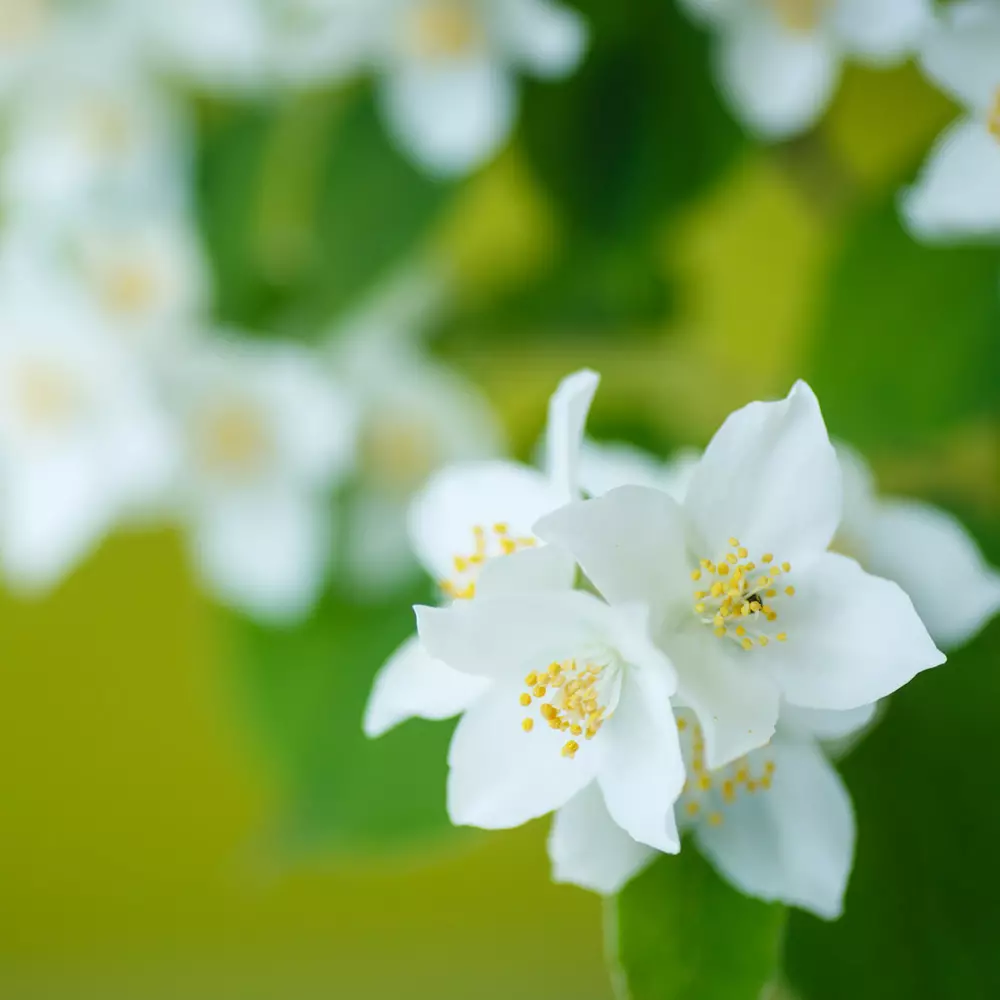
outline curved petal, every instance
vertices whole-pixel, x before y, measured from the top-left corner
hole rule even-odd
[[[395,70],[384,80],[380,90],[380,98],[388,126],[398,142],[428,172],[446,177],[463,174],[484,162],[500,148],[511,129],[516,107],[516,91],[508,72],[488,60],[464,60],[439,63],[412,63]]]
[[[993,235],[1000,232],[1000,157],[1000,143],[990,134],[985,122],[977,119],[962,119],[948,128],[934,146],[916,183],[903,194],[901,209],[906,223],[916,237],[934,240],[951,240],[964,237]]]
[[[519,689],[510,684],[498,684],[474,703],[461,718],[450,746],[447,795],[449,816],[454,824],[496,829],[514,827],[558,809],[593,780],[596,762],[592,744],[585,744],[573,759],[562,755],[566,734],[538,725],[529,733],[521,729],[526,710],[519,705]]]
[[[854,709],[837,711],[833,710],[805,708],[789,704],[782,705],[779,727],[779,732],[792,734],[801,742],[807,742],[812,739],[823,741],[840,741],[859,734],[871,724],[875,717],[878,709],[878,703],[871,703]]]
[[[511,681],[545,668],[551,663],[578,656],[587,649],[612,647],[614,634],[619,623],[614,611],[594,596],[580,591],[571,591],[564,593],[538,592],[519,597],[479,598],[440,609],[420,606],[416,608],[419,633],[429,653],[455,669],[499,681]]]
[[[910,53],[934,24],[933,7],[930,0],[880,0],[876,3],[866,0],[838,0],[832,12],[834,29],[851,53],[877,63],[889,63],[900,60]]]
[[[944,511],[927,504],[910,500],[883,501],[868,526],[865,566],[872,572],[897,582],[912,600],[917,612],[933,638],[943,646],[957,646],[971,638],[1000,608],[1000,574],[986,563],[973,538],[958,520]]]
[[[500,597],[515,597],[541,591],[568,591],[572,589],[576,572],[576,565],[572,556],[559,546],[546,545],[541,547],[525,549],[500,558],[490,559],[483,568],[477,587],[477,596],[481,598]]]
[[[613,604],[640,602],[648,605],[656,617],[661,617],[669,607],[679,602],[690,603],[691,586],[682,511],[679,505],[665,493],[644,487],[625,486],[614,490],[599,498],[570,504],[545,517],[535,525],[535,532],[544,540],[561,546],[573,554],[587,576],[606,599]],[[654,619],[653,628],[658,629],[660,622]]]
[[[570,883],[606,895],[615,894],[656,856],[656,851],[635,841],[611,818],[597,784],[592,782],[556,812],[548,841],[548,850],[552,865],[552,879],[558,883]]]
[[[843,898],[853,861],[855,826],[852,804],[840,778],[818,749],[812,746],[774,744],[767,752],[775,767],[771,788],[751,795],[743,794],[726,809],[720,826],[700,825],[696,836],[701,849],[724,876],[742,892],[769,901],[779,901],[808,910],[825,919],[834,919],[842,912]]]
[[[496,4],[495,14],[505,47],[521,63],[537,77],[556,78],[566,76],[578,66],[586,47],[588,33],[586,23],[577,11],[552,0],[508,0],[504,3]]]
[[[839,58],[832,44],[822,32],[794,32],[784,29],[770,16],[747,15],[739,18],[738,24],[725,31],[719,55],[719,71],[724,91],[737,114],[752,130],[769,139],[785,138],[805,130],[821,116],[831,98],[839,76]]]
[[[842,515],[841,471],[814,393],[804,382],[797,382],[786,399],[776,402],[754,402],[730,415],[711,441],[689,486],[684,508],[704,550],[698,557],[715,559],[730,548],[728,537],[736,536],[754,559],[767,552],[799,565],[828,548]]]
[[[664,491],[681,504],[700,458],[700,453],[693,449],[682,449],[664,463],[645,451],[627,443],[602,443],[585,440],[581,453],[581,487],[592,496],[600,496],[617,487],[629,485],[643,486]]]
[[[765,744],[773,735],[779,715],[779,691],[770,677],[746,662],[743,651],[716,637],[707,629],[674,633],[667,641],[667,651],[679,675],[678,701],[694,710],[705,734],[707,764],[710,769],[716,769]]]
[[[993,101],[998,83],[996,68],[996,54],[1000,47],[1000,9],[992,2],[967,2],[952,5],[942,10],[935,29],[927,34],[921,52],[921,64],[924,71],[943,89],[966,107],[985,112]]]
[[[363,729],[368,737],[377,737],[405,720],[415,717],[436,720],[449,718],[465,710],[489,689],[490,682],[483,678],[454,670],[428,654],[417,636],[411,636],[395,651],[376,676],[364,714]]]
[[[672,691],[661,671],[636,669],[627,671],[617,708],[594,740],[594,751],[599,753],[598,780],[609,814],[634,840],[663,852],[677,853],[681,848],[673,807],[685,782],[685,769],[670,700]]]
[[[580,455],[588,413],[599,382],[599,377],[595,372],[585,369],[562,380],[549,402],[546,438],[546,462],[549,477],[555,488],[563,494],[565,502],[576,499],[580,496],[579,468]]]
[[[439,580],[449,579],[455,572],[454,557],[466,557],[476,550],[474,527],[479,526],[490,536],[494,525],[506,524],[512,537],[530,537],[534,522],[564,502],[562,495],[552,487],[546,477],[534,469],[511,462],[487,461],[467,463],[446,468],[433,476],[411,505],[408,518],[411,542],[417,556],[429,573]],[[489,556],[502,551],[496,539],[489,539]]]
[[[781,624],[788,637],[786,642],[774,643],[760,653],[760,663],[772,674],[788,702],[810,708],[851,709],[874,702],[900,688],[919,672],[944,662],[945,657],[936,647],[908,597],[896,583],[866,573],[854,560],[828,552],[796,578],[796,594],[782,606]]]
[[[250,614],[275,622],[293,621],[307,613],[319,595],[331,552],[331,518],[322,502],[280,488],[242,495],[232,495],[213,499],[198,516],[193,543],[198,566],[217,596]]]

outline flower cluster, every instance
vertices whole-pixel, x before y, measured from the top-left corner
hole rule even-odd
[[[752,403],[728,417],[702,455],[687,453],[669,467],[634,449],[585,443],[584,425],[598,376],[584,370],[566,379],[551,400],[544,472],[500,462],[451,467],[436,475],[415,502],[410,523],[414,547],[439,581],[444,607],[416,607],[418,633],[391,658],[376,680],[364,724],[371,737],[412,716],[440,719],[462,713],[449,752],[448,807],[453,823],[505,829],[555,811],[549,846],[555,878],[612,894],[660,852],[677,853],[686,832],[730,882],[749,894],[801,906],[829,919],[839,915],[852,862],[855,825],[850,801],[829,756],[872,722],[878,702],[945,658],[937,646],[963,642],[1000,608],[1000,582],[957,521],[925,504],[877,498],[870,475],[854,452],[831,445],[814,392],[800,381],[782,401]]]

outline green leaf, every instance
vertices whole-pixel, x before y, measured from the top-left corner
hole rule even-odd
[[[238,624],[239,679],[249,720],[278,775],[280,796],[277,837],[281,847],[295,852],[331,847],[356,850],[384,850],[452,831],[445,810],[446,756],[452,725],[411,720],[377,740],[365,738],[361,721],[374,674],[394,648],[414,630],[412,607],[404,595],[385,608],[329,601],[312,621],[292,629],[274,631],[244,622]]]
[[[860,446],[911,446],[960,422],[1000,410],[1000,352],[997,347],[1000,324],[1000,252],[989,246],[937,247],[920,244],[903,230],[894,199],[861,216],[848,232],[832,269],[825,301],[821,301],[810,375],[832,431]]]
[[[996,622],[969,647],[950,655],[948,663],[921,675],[893,697],[883,721],[843,765],[842,771],[854,801],[858,822],[857,856],[841,920],[830,925],[798,912],[790,920],[786,952],[788,977],[802,1000],[917,1000],[977,1000],[1000,996],[1000,964],[997,960],[997,929],[1000,918],[1000,871],[996,851],[1000,838],[1000,799],[997,795],[997,707],[1000,702],[1000,672],[997,667],[1000,622]],[[1000,552],[1000,544],[993,544],[994,559]]]
[[[689,842],[678,856],[661,856],[651,867],[627,886],[617,898],[608,901],[609,954],[617,956],[619,994],[632,1000],[756,1000],[778,968],[785,917],[784,907],[753,900],[735,891],[718,876]]]

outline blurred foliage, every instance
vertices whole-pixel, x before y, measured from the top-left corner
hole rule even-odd
[[[721,880],[691,844],[687,843],[679,856],[663,856],[608,903],[609,953],[616,957],[619,993],[630,1000],[728,1000],[757,998],[778,970],[786,909],[747,898]]]

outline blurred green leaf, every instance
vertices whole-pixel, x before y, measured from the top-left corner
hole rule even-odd
[[[988,246],[941,247],[921,245],[902,229],[894,197],[861,216],[847,234],[831,273],[825,300],[820,299],[815,347],[808,372],[832,431],[860,446],[921,444],[931,435],[970,418],[1000,411],[1000,350],[1000,251]]]
[[[617,955],[620,995],[631,1000],[756,1000],[778,968],[785,917],[785,908],[748,898],[735,891],[716,874],[690,843],[677,857],[663,856],[606,905],[610,908],[608,954]]]
[[[411,720],[377,740],[367,740],[362,731],[362,718],[373,677],[386,658],[415,628],[410,603],[404,594],[390,605],[376,606],[327,601],[312,621],[293,629],[272,630],[246,623],[240,623],[241,676],[250,718],[277,769],[284,798],[278,819],[279,846],[295,851],[329,847],[363,850],[398,847],[452,830],[445,811],[446,758],[451,725]]]

